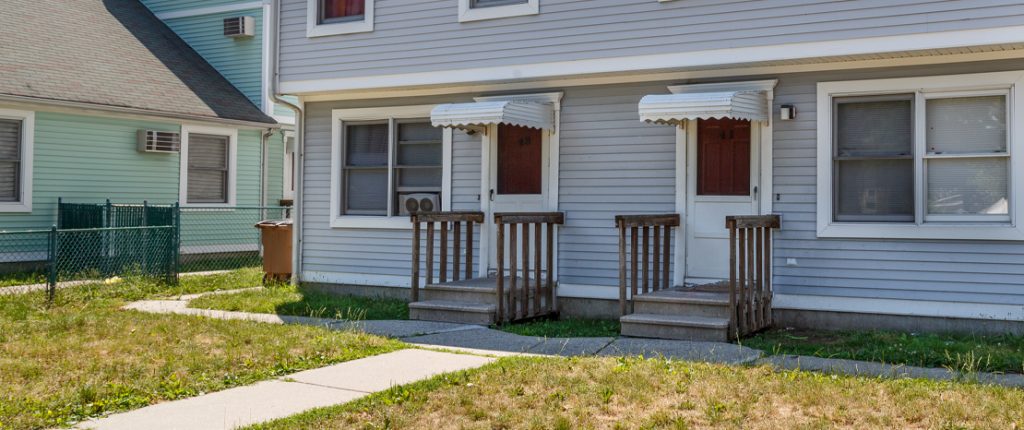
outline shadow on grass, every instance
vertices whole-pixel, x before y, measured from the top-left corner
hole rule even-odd
[[[190,307],[196,308],[320,318],[330,318],[352,320],[393,320],[408,319],[407,303],[401,300],[379,297],[364,297],[339,294],[335,292],[307,286],[295,286],[284,283],[274,283],[258,289],[232,294],[203,296],[190,302]]]

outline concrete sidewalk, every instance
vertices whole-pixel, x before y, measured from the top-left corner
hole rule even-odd
[[[311,409],[345,403],[394,386],[406,384],[444,373],[476,368],[496,359],[489,357],[414,349],[409,349],[297,373],[286,377],[182,400],[162,403],[136,410],[85,422],[75,427],[81,429],[114,430],[226,430],[286,417]]]

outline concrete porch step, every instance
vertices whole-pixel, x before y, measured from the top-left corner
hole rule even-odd
[[[473,302],[446,300],[426,300],[422,301],[409,303],[410,319],[414,320],[448,322],[453,323],[489,325],[495,323],[496,305]]]
[[[637,313],[620,317],[621,329],[621,334],[625,336],[698,341],[712,341],[723,342],[728,341],[729,318],[725,318],[682,315],[669,315]]]
[[[703,291],[686,288],[673,288],[652,293],[637,295],[633,299],[635,313],[646,314],[677,315],[718,318],[726,318],[730,317],[729,306],[729,297],[727,292],[709,291]]]

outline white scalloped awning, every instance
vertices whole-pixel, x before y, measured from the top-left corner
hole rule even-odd
[[[639,112],[641,120],[654,123],[675,125],[684,120],[722,118],[740,119],[755,121],[766,121],[769,117],[766,91],[716,91],[714,92],[693,92],[664,95],[650,95],[643,97],[639,105]]]
[[[518,101],[484,101],[480,102],[438,105],[432,110],[431,115],[432,124],[436,127],[448,127],[469,130],[480,130],[489,125],[503,124],[550,130],[554,128],[554,109],[552,104],[548,103],[522,102]]]

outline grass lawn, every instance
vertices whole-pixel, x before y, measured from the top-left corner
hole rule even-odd
[[[1024,391],[964,383],[843,377],[796,371],[777,372],[767,367],[733,367],[656,359],[624,358],[518,358],[506,358],[480,369],[446,375],[379,393],[349,404],[309,412],[251,428],[265,430],[366,428],[436,429],[441,428],[484,429],[666,428],[670,429],[713,428],[774,429],[793,428],[1021,428],[1024,424]]]
[[[287,284],[277,284],[262,289],[234,294],[207,296],[191,301],[189,306],[194,308],[236,311],[357,320],[367,320],[408,319],[408,307],[404,301],[392,299],[345,296],[307,290]]]
[[[500,330],[525,336],[554,337],[618,337],[620,333],[620,325],[618,320],[578,319],[567,319],[563,320],[542,320],[519,324],[508,324],[495,327]]]
[[[772,330],[742,341],[743,345],[763,350],[770,354],[790,354],[862,360],[927,367],[943,367],[966,372],[980,371],[1018,373],[1024,372],[1024,336],[999,335],[993,336],[950,334],[916,334],[901,332],[873,331],[839,332],[800,330]]]
[[[0,275],[0,288],[14,286],[38,284],[47,282],[47,277],[45,273],[41,271],[21,271],[23,272],[4,273]]]
[[[280,326],[241,321],[223,321],[189,316],[148,314],[118,309],[127,302],[139,299],[259,285],[259,271],[246,270],[207,277],[183,277],[178,288],[130,280],[58,290],[53,307],[45,307],[43,292],[0,297],[0,388],[0,430],[27,429],[61,426],[89,417],[237,386],[302,370],[401,349],[401,343],[367,335],[301,326]]]

